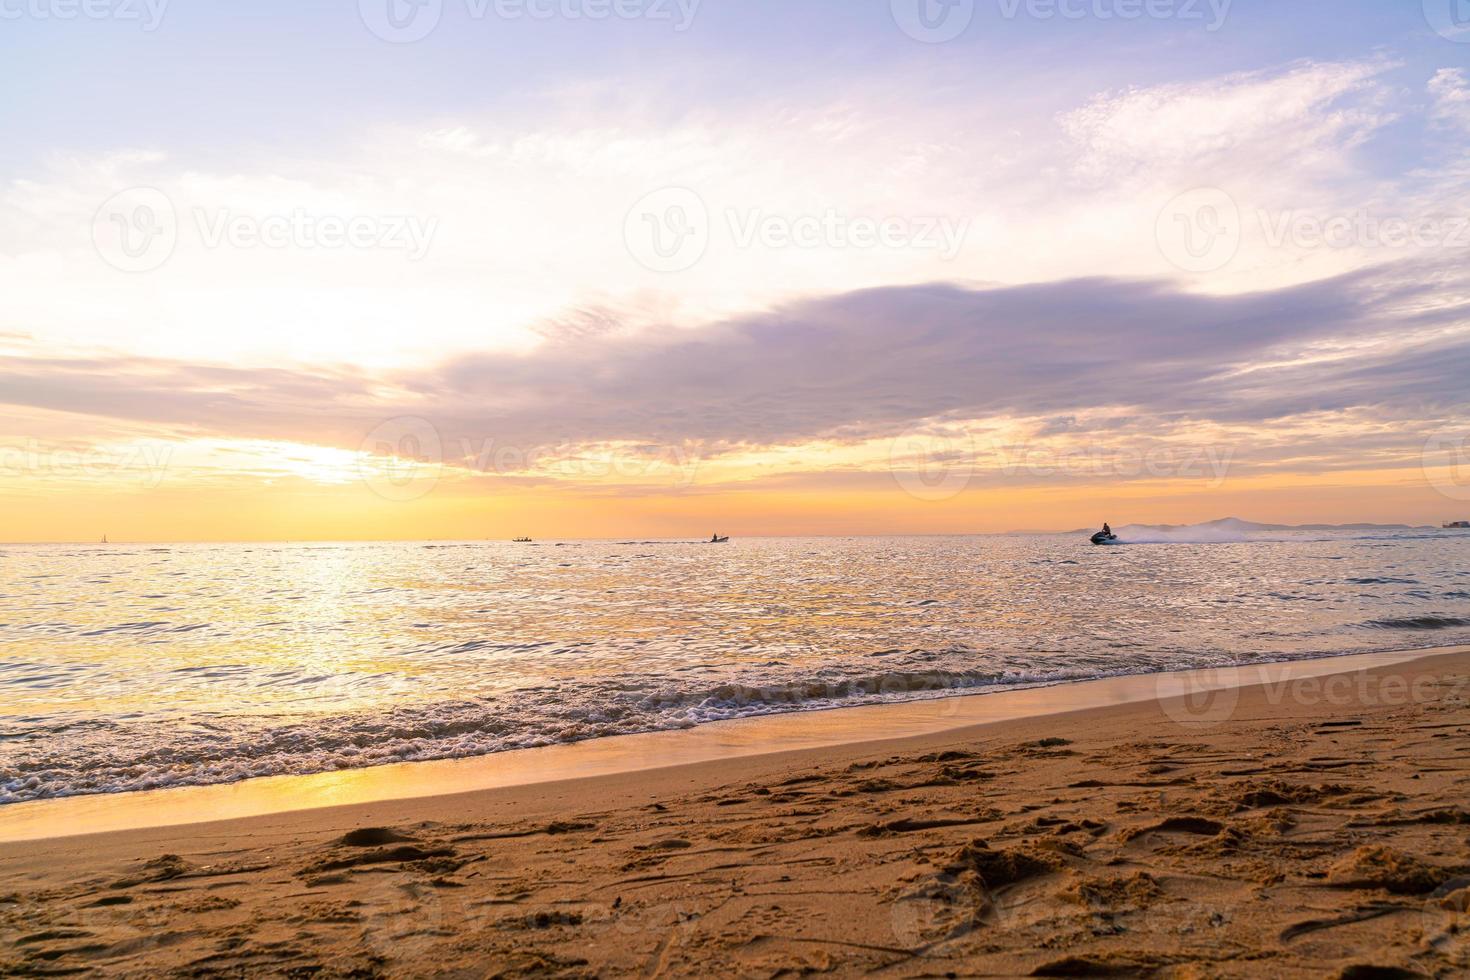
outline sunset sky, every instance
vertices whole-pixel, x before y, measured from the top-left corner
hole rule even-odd
[[[1463,0],[792,0],[88,0],[0,0],[0,536],[0,540],[267,540],[989,531],[1212,519],[1438,522],[1470,516],[1470,14]]]

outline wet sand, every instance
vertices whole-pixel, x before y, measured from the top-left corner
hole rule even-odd
[[[992,723],[924,735],[447,795],[0,845],[0,973],[243,976],[795,975],[821,972],[916,976],[1394,977],[1467,975],[1470,951],[1470,652],[1462,651],[1369,670]]]

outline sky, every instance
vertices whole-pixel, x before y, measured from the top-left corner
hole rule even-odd
[[[1470,518],[1470,7],[1468,0],[784,0],[0,0],[0,466],[0,540],[249,540],[956,533],[1210,520],[1434,522]]]

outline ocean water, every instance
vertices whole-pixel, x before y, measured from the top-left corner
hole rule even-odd
[[[1250,536],[1135,535],[1136,544],[1098,549],[1077,535],[747,539],[720,546],[676,542],[454,543],[113,546],[6,546],[0,549],[0,803],[457,757],[770,713],[987,692],[1101,676],[1470,642],[1470,532],[1287,532]]]

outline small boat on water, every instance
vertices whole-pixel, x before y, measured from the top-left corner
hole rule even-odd
[[[716,534],[706,543],[713,544],[719,544],[728,543],[730,539],[729,536],[720,536]]]
[[[1117,543],[1118,539],[1116,534],[1102,531],[1099,531],[1090,538],[1092,545],[1107,545]]]
[[[532,543],[532,539],[529,537],[520,537],[513,539],[513,543]]]
[[[1443,529],[1470,529],[1470,521],[1457,521],[1453,522],[1450,522],[1443,525]]]

